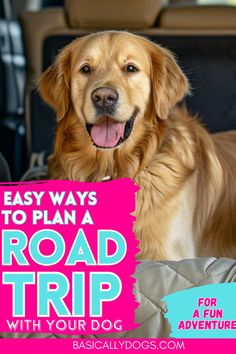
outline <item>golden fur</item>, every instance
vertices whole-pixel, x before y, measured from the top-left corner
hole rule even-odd
[[[195,118],[190,116],[186,109],[177,104],[189,91],[188,82],[170,52],[141,37],[122,32],[104,32],[83,37],[74,41],[61,52],[52,66],[41,76],[39,88],[42,96],[56,111],[58,120],[55,138],[54,152],[49,161],[50,177],[56,179],[66,179],[84,181],[101,181],[106,175],[114,179],[121,177],[130,177],[141,187],[137,194],[135,232],[140,242],[140,259],[173,259],[190,258],[196,256],[225,256],[236,257],[236,132],[227,132],[210,136]],[[128,121],[134,109],[138,111],[132,131],[128,139],[116,148],[102,149],[94,146],[85,124],[97,124],[97,118],[91,100],[91,92],[98,87],[111,87],[119,90],[120,103],[115,114],[115,119],[120,122]],[[128,63],[135,64],[140,70],[135,73],[127,73],[124,68]],[[92,72],[88,75],[82,74],[80,68],[86,63],[92,67]]]

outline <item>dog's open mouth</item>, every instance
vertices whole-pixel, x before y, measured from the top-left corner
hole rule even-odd
[[[129,120],[125,122],[117,122],[114,118],[105,115],[101,117],[98,124],[86,124],[86,127],[91,138],[94,144],[95,145],[100,148],[112,148],[116,147],[125,141],[130,135],[133,128],[134,122],[138,112],[138,110],[134,110],[133,114]]]

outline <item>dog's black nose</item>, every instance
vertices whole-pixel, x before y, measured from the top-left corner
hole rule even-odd
[[[91,95],[91,98],[95,107],[98,108],[102,108],[114,106],[117,102],[118,98],[118,94],[117,91],[111,88],[107,87],[101,87],[94,90]]]

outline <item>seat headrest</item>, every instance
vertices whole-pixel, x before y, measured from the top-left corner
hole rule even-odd
[[[171,7],[164,10],[160,19],[160,27],[163,29],[173,29],[196,30],[219,30],[236,29],[236,6],[225,6],[209,5],[211,6],[204,5],[206,6],[180,7]]]
[[[69,26],[72,28],[83,28],[114,29],[121,28],[125,29],[136,28],[144,28],[151,27],[154,23],[161,9],[167,4],[168,0],[65,0],[65,5]]]

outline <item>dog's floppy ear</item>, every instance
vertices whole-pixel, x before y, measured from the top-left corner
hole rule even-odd
[[[54,64],[49,67],[41,76],[39,80],[39,90],[42,97],[56,112],[58,121],[62,119],[65,116],[69,109],[70,101],[70,79],[71,57],[71,47],[67,46],[57,57]]]
[[[176,62],[173,55],[169,51],[154,44],[151,44],[149,48],[150,48],[150,52],[152,64],[152,87],[153,101],[157,116],[162,119],[167,119],[170,109],[174,107],[177,103],[183,99],[185,95],[189,92],[189,84],[187,79]]]

